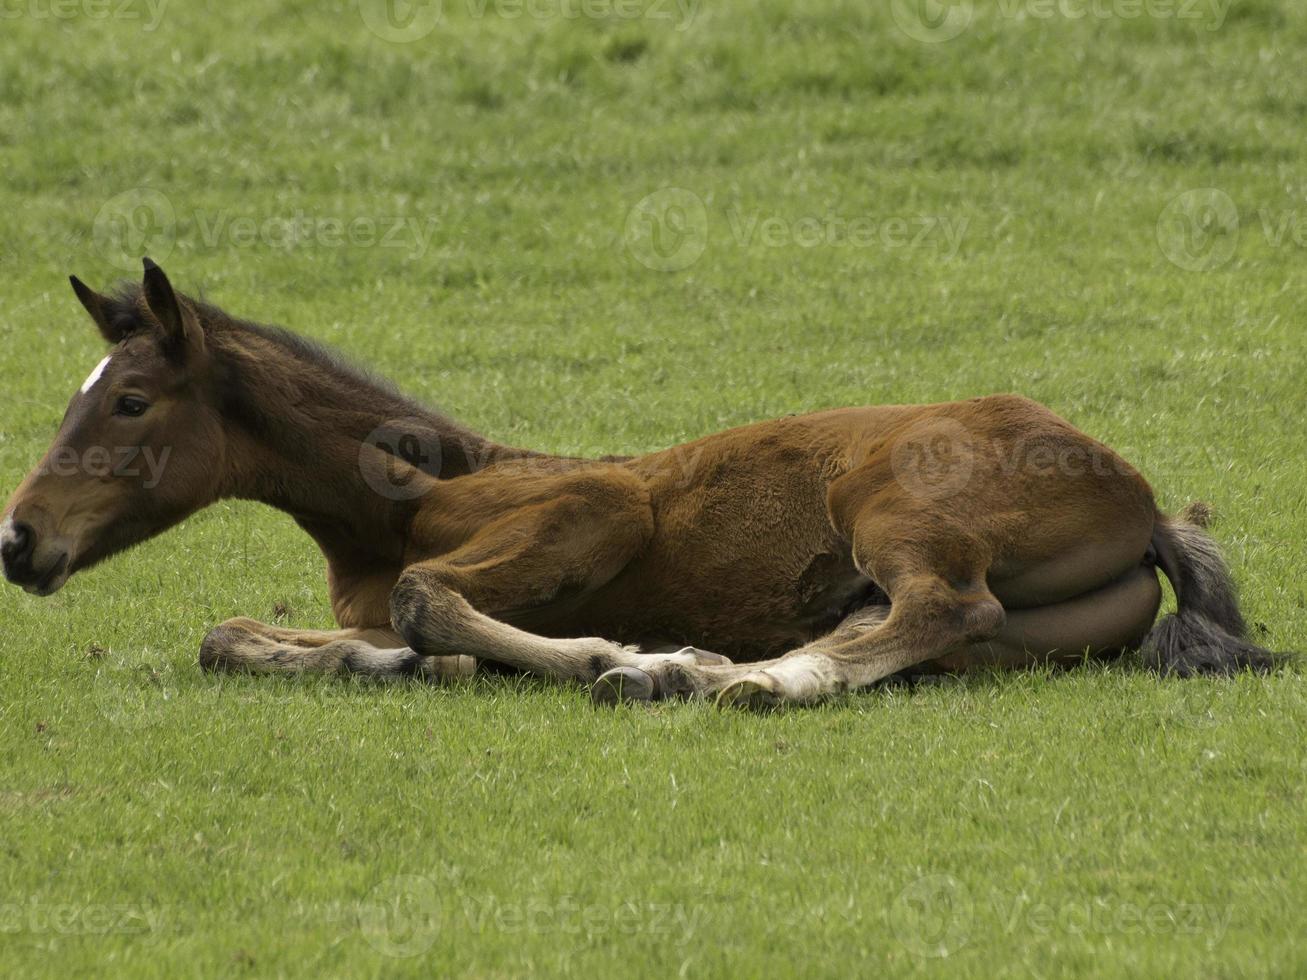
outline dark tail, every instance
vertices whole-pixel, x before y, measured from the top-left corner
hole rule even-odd
[[[1145,664],[1161,673],[1188,676],[1199,674],[1231,674],[1243,669],[1266,671],[1275,665],[1277,656],[1246,639],[1247,628],[1238,606],[1234,583],[1214,541],[1204,530],[1211,514],[1206,505],[1195,503],[1176,517],[1159,516],[1152,538],[1158,565],[1174,587],[1177,599],[1178,612],[1164,616],[1146,636],[1141,646]]]

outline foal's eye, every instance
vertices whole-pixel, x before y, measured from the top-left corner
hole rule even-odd
[[[139,417],[148,409],[149,405],[144,399],[128,395],[119,397],[114,409],[114,414],[130,417]]]

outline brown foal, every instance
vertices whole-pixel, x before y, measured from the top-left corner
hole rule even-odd
[[[146,259],[143,283],[107,297],[72,279],[76,295],[113,348],[74,397],[52,447],[6,505],[0,537],[5,576],[37,596],[55,593],[72,575],[226,497],[256,499],[289,513],[324,552],[337,631],[291,631],[240,618],[212,629],[199,652],[203,667],[271,672],[332,671],[435,677],[469,674],[478,660],[590,685],[597,701],[711,694],[727,705],[808,702],[902,672],[1076,661],[1142,647],[1149,665],[1179,674],[1267,667],[1271,656],[1248,641],[1226,569],[1195,508],[1179,519],[1162,515],[1145,480],[1119,456],[1033,401],[1007,394],[938,405],[849,408],[762,422],[637,458],[565,459],[504,447],[416,404],[291,333],[242,321],[175,292],[161,269]],[[1154,624],[1160,600],[1159,567],[1176,589],[1179,611]]]

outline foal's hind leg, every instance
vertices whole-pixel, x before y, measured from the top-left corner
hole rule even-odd
[[[877,494],[850,520],[853,563],[884,590],[890,602],[889,615],[864,629],[846,628],[773,661],[746,666],[665,668],[657,672],[671,679],[660,686],[648,670],[615,672],[601,679],[592,692],[597,701],[665,694],[716,694],[720,703],[762,704],[813,701],[830,694],[865,686],[967,644],[991,640],[1005,622],[1005,611],[986,583],[992,556],[989,547],[949,510],[930,508],[913,499]],[[634,695],[627,689],[634,682]]]
[[[1156,569],[1150,565],[1140,565],[1107,584],[1058,603],[1008,611],[1005,624],[992,640],[963,647],[923,666],[949,672],[958,672],[978,668],[1020,669],[1047,664],[1076,664],[1087,658],[1108,658],[1138,647],[1156,619],[1162,596]]]
[[[992,628],[976,631],[943,655],[928,659],[945,670],[964,670],[979,666],[1013,668],[1053,662],[1077,662],[1088,656],[1104,656],[1137,646],[1156,616],[1161,592],[1154,569],[1141,566],[1111,583],[1083,595],[1047,606],[1005,612],[992,622]],[[876,635],[894,620],[892,612],[882,625],[867,628],[856,622],[849,624],[864,635],[850,637],[846,630],[796,651],[771,666],[733,681],[719,691],[719,703],[765,706],[784,701],[810,701],[838,691],[860,687],[917,664],[901,651],[877,649],[884,638]]]
[[[1089,657],[1105,657],[1136,648],[1156,618],[1161,595],[1157,574],[1152,565],[1140,565],[1105,585],[1056,604],[1007,611],[1005,621],[989,638],[959,645],[942,656],[935,657],[919,665],[927,672],[956,672],[979,668],[1021,669],[1047,663],[1072,664]],[[798,678],[808,674],[806,691],[813,696],[829,692],[822,688],[823,677],[837,669],[822,660],[837,651],[853,649],[851,644],[885,624],[891,611],[889,606],[870,606],[853,614],[831,633],[781,658],[767,663],[722,670],[665,665],[643,670],[615,670],[601,678],[592,691],[596,701],[641,700],[719,692],[736,681],[750,685],[760,704],[780,699],[769,677],[779,676],[786,688],[795,687]],[[841,689],[833,679],[829,688]]]
[[[625,698],[646,699],[651,696],[716,694],[719,703],[764,706],[785,702],[808,703],[828,695],[865,686],[969,642],[992,639],[1004,622],[1004,610],[977,576],[958,584],[921,569],[887,590],[892,601],[886,616],[884,606],[850,622],[829,636],[770,661],[741,666],[664,666],[652,669],[610,671],[597,681],[591,693],[597,702],[606,703]]]
[[[475,660],[466,656],[425,656],[413,653],[393,629],[384,628],[319,631],[290,630],[242,618],[227,621],[209,632],[201,646],[200,663],[204,669],[266,673],[356,673],[378,676],[415,676],[435,681],[471,676],[475,670]]]

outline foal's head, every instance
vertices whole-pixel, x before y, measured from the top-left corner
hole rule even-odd
[[[175,293],[162,270],[147,258],[142,288],[111,297],[100,295],[72,277],[74,292],[112,348],[72,398],[54,442],[37,468],[24,480],[5,507],[0,525],[0,557],[6,578],[36,595],[52,595],[77,571],[164,530],[215,498],[226,448],[212,369],[197,308]]]

